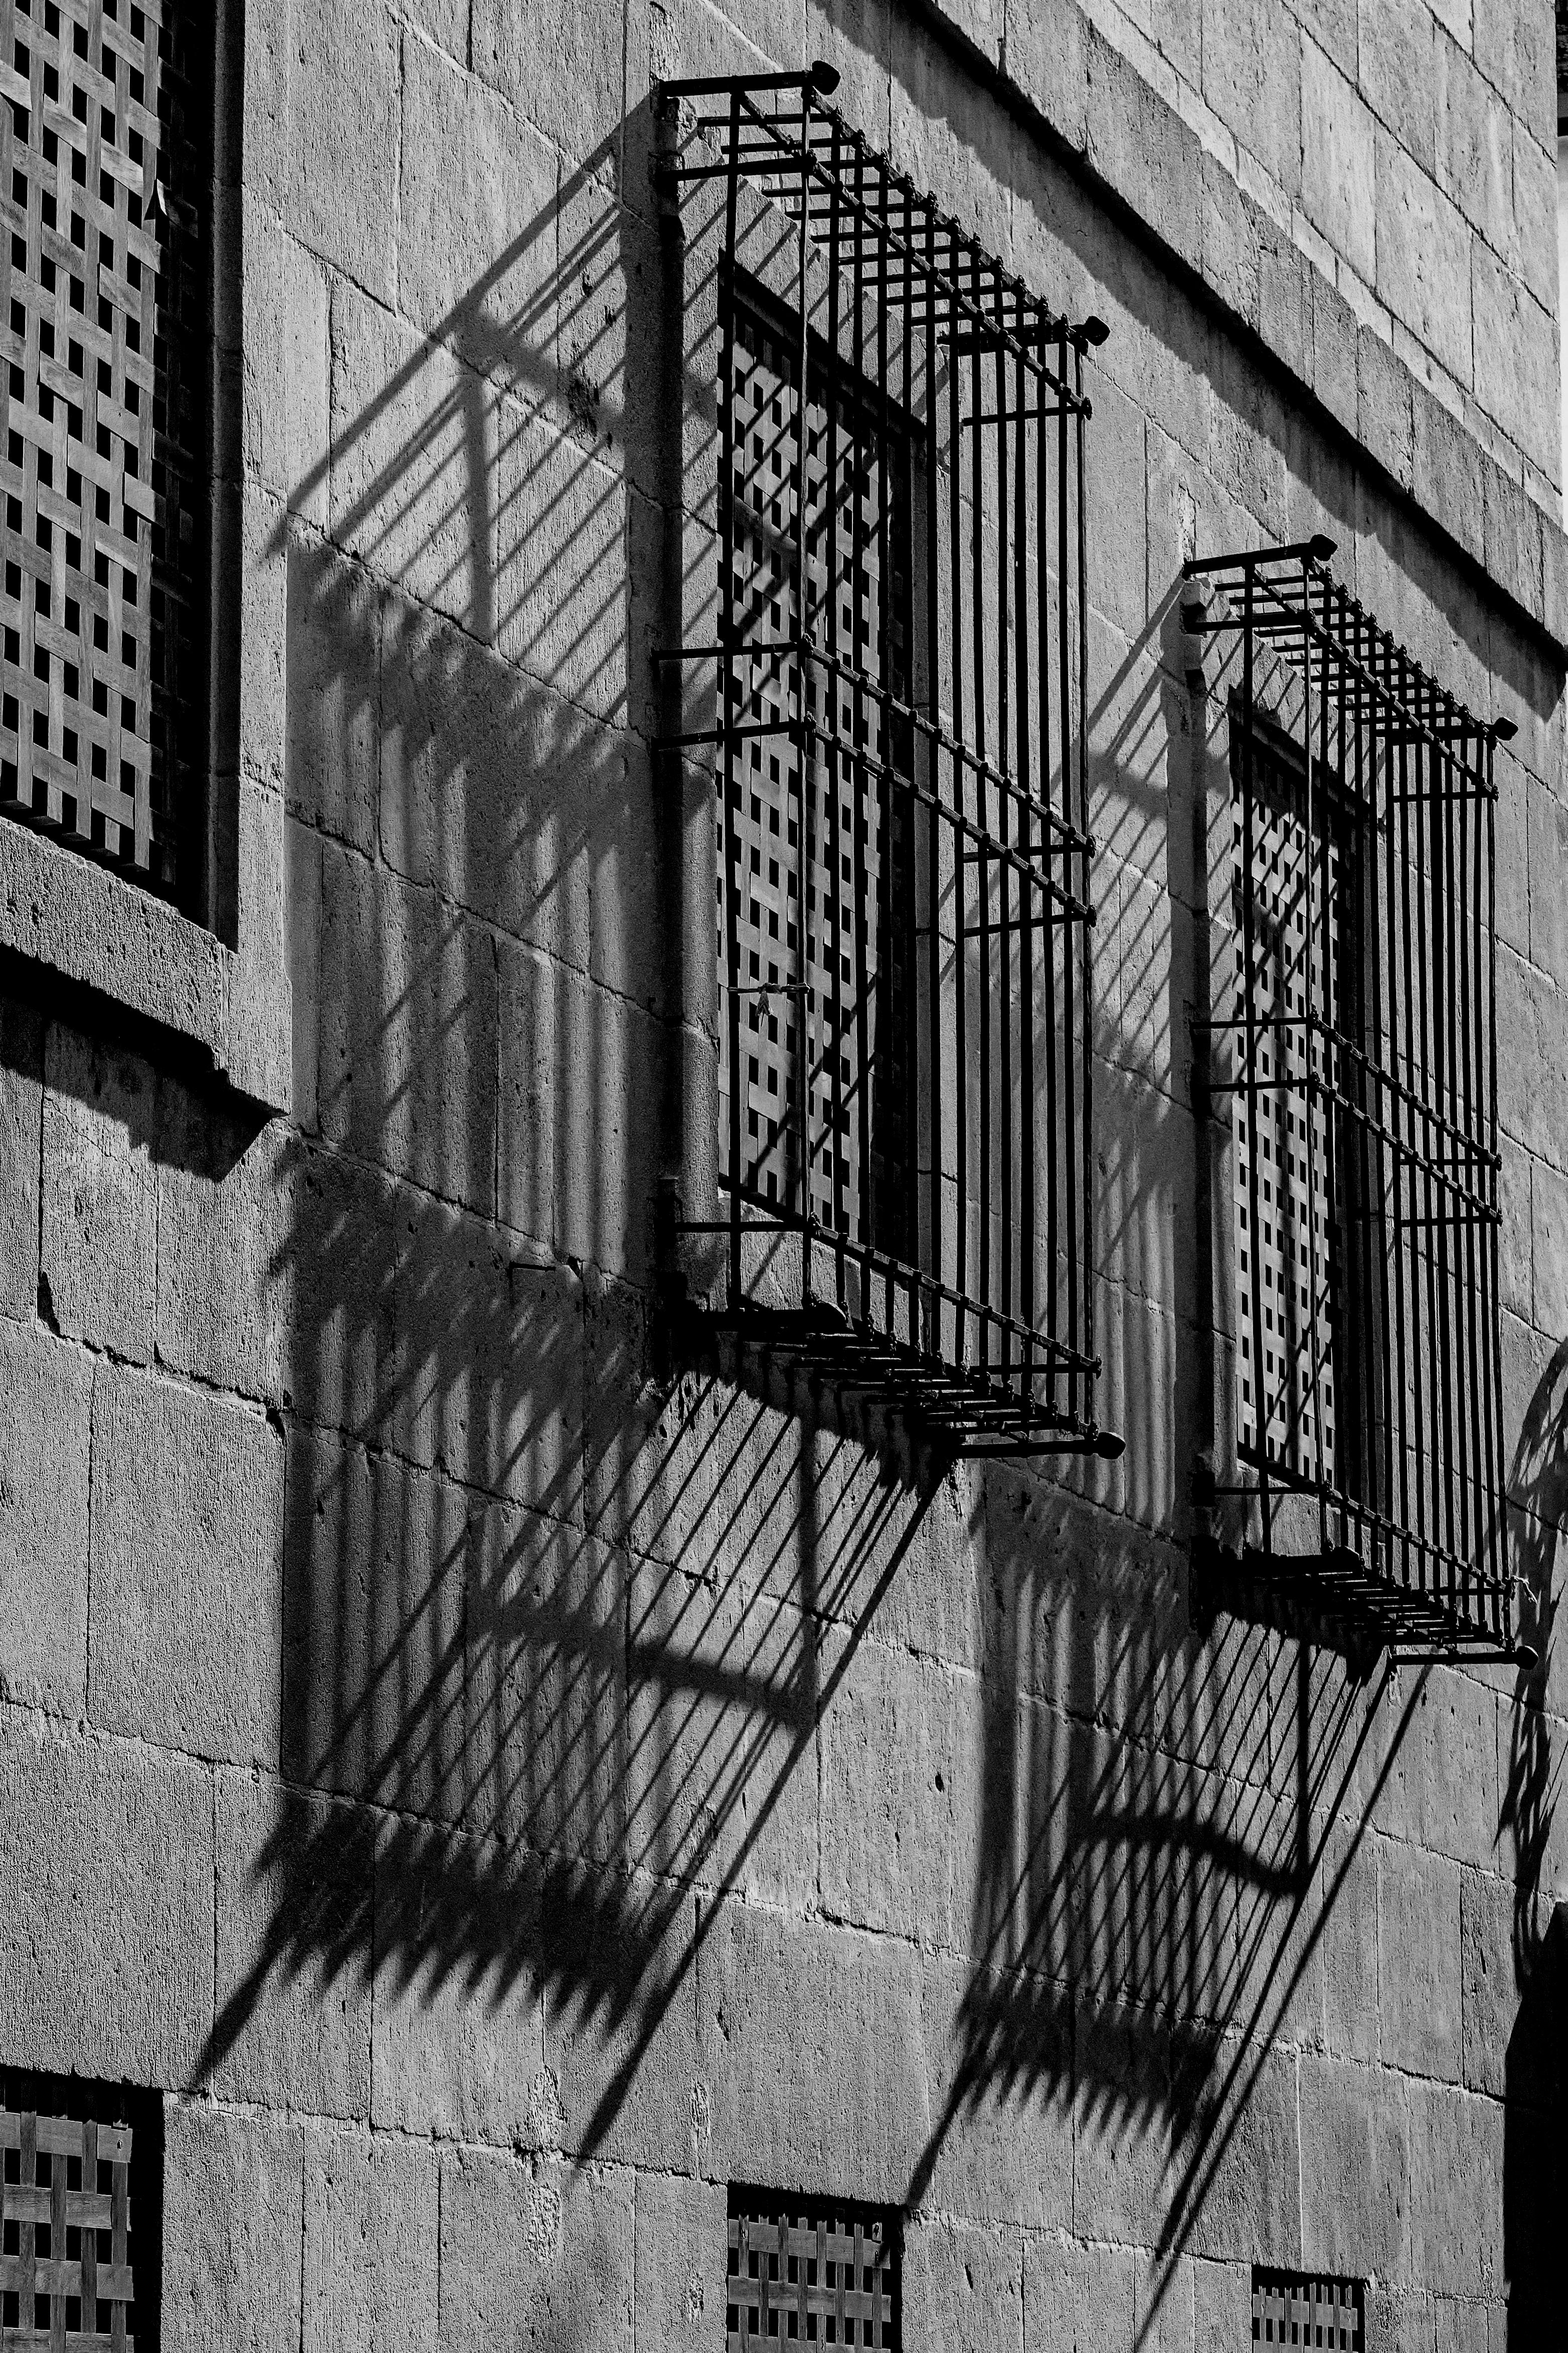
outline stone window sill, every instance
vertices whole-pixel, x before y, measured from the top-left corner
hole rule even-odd
[[[283,826],[280,802],[247,783],[229,784],[236,862],[237,944],[232,945],[122,876],[9,818],[0,818],[0,949],[80,987],[192,1048],[238,1095],[269,1113],[288,1109],[291,1086],[291,1005],[283,940]]]

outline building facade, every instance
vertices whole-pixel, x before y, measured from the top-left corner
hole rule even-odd
[[[8,378],[0,937],[0,2069],[5,2342],[131,2332],[168,2347],[716,2348],[757,2336],[1005,2353],[1223,2348],[1306,2323],[1381,2348],[1547,2348],[1562,2340],[1568,1688],[1552,1630],[1568,1492],[1568,545],[1563,537],[1552,12],[1451,0],[531,0],[4,2]],[[871,1111],[800,1136],[835,1178],[807,1229],[733,1240],[737,1168],[770,1200],[741,1112],[817,1099],[788,1059],[834,892],[868,1009],[826,1052]],[[1303,1395],[1259,1453],[1259,1102],[1272,1082],[1281,1237],[1267,1267]],[[883,780],[807,839],[807,737],[837,776]],[[1043,1346],[973,1404],[975,1332]],[[921,1280],[846,1357],[885,1260]],[[807,685],[800,580],[845,631]],[[807,1327],[802,1250],[837,1271],[837,1324]],[[1246,583],[1289,578],[1291,642],[1269,638]],[[748,738],[737,648],[778,633]],[[797,765],[750,797],[743,746],[784,743]],[[1019,828],[1060,793],[1060,863]]]

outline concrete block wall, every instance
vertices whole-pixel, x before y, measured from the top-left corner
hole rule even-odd
[[[1462,108],[1385,110],[1355,10],[1113,11],[964,9],[959,35],[895,6],[514,8],[463,0],[308,9],[261,0],[247,10],[240,360],[251,780],[286,806],[294,1107],[267,1124],[111,1007],[0,975],[0,2062],[150,2083],[167,2094],[163,2325],[170,2345],[708,2347],[722,2343],[725,2185],[736,2179],[885,2200],[906,2211],[906,2345],[1194,2348],[1249,2341],[1249,2264],[1292,2262],[1371,2276],[1378,2346],[1536,2346],[1554,2277],[1568,1857],[1556,1811],[1568,1696],[1550,1621],[1568,1504],[1568,947],[1561,648],[1392,480],[1363,417],[1402,398],[1274,248],[1270,301],[1297,312],[1295,376],[1191,286],[1107,199],[1102,56],[1139,37],[1231,130],[1237,185],[1275,187],[1436,361],[1458,272],[1501,271],[1486,341],[1521,381],[1532,365],[1525,231],[1458,152]],[[661,1090],[680,1047],[648,672],[682,426],[654,401],[666,290],[647,167],[650,79],[823,54],[843,68],[845,107],[1033,282],[1111,325],[1094,383],[1089,707],[1098,877],[1099,1232],[1107,1403],[1127,1455],[1064,1478],[930,1467],[707,1378],[660,1379],[651,1279]],[[1478,711],[1514,720],[1498,818],[1507,1432],[1516,1562],[1542,1604],[1540,1673],[1416,1672],[1358,1686],[1332,1656],[1191,1610],[1186,1555],[1198,1341],[1187,1018],[1202,900],[1187,823],[1209,749],[1173,631],[1184,556],[1326,528],[1342,576]],[[1488,155],[1539,142],[1530,56],[1449,6],[1409,37],[1504,122]],[[1444,461],[1484,550],[1489,477],[1464,402]],[[1384,178],[1435,216],[1451,200],[1464,231],[1384,247]],[[1210,224],[1255,230],[1202,173],[1176,192]],[[1343,433],[1310,404],[1351,356]],[[1046,139],[1008,95],[1023,75],[1063,136]],[[1370,141],[1373,211],[1342,201]]]

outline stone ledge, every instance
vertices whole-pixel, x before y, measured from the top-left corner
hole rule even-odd
[[[10,818],[0,818],[0,948],[70,982],[193,1047],[243,1097],[271,1113],[289,1108],[291,1073],[291,1007],[283,948],[283,834],[280,807],[246,783],[229,788],[237,868],[239,945],[237,949],[123,876]]]
[[[1315,344],[1333,352],[1338,366],[1321,366],[1300,349],[1297,307],[1273,300],[1266,273],[1235,267],[1238,242],[1257,253],[1280,243],[1279,227],[1237,176],[1223,221],[1209,195],[1222,166],[1173,103],[1072,0],[1060,0],[1059,41],[1036,47],[1013,69],[1006,47],[978,39],[968,0],[904,0],[914,17],[1100,196],[1126,229],[1162,259],[1194,299],[1243,333],[1339,436],[1352,444],[1394,491],[1414,503],[1430,527],[1563,659],[1568,661],[1568,533],[1505,467],[1479,436],[1474,417],[1456,417],[1394,347],[1356,314],[1309,247],[1290,237],[1288,249],[1310,292]],[[1473,473],[1472,495],[1454,504],[1455,443]],[[1368,398],[1366,388],[1382,385],[1387,397]]]

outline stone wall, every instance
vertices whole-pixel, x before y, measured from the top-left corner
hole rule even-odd
[[[1189,1610],[1186,1544],[1198,1326],[1188,1010],[1203,891],[1184,847],[1209,756],[1173,611],[1184,556],[1326,528],[1341,575],[1479,712],[1513,719],[1498,818],[1507,1440],[1520,1572],[1549,1595],[1568,1508],[1568,858],[1559,649],[1518,585],[1529,564],[1486,535],[1506,475],[1468,432],[1476,406],[1555,480],[1555,342],[1534,188],[1550,68],[1454,7],[1412,10],[1421,104],[1397,104],[1353,10],[1099,11],[1093,39],[1197,94],[1321,239],[1462,387],[1450,505],[1424,519],[1376,438],[1415,398],[1351,353],[1348,414],[1310,334],[1297,372],[1165,230],[1124,210],[1091,129],[1054,118],[1017,53],[1079,59],[1067,6],[959,27],[885,7],[735,9],[251,0],[246,30],[239,298],[224,308],[241,416],[241,637],[219,659],[243,706],[246,782],[286,809],[293,1110],[264,1122],[151,1025],[7,963],[0,1029],[1,2062],[153,2084],[168,2094],[163,2318],[168,2346],[721,2346],[726,2183],[805,2187],[908,2208],[906,2346],[1214,2348],[1247,2342],[1253,2260],[1371,2274],[1378,2346],[1536,2346],[1553,2272],[1564,1969],[1552,1910],[1568,1879],[1552,1797],[1568,1734],[1563,1663],[1354,1682],[1334,1655]],[[741,69],[763,55],[838,62],[844,108],[1042,290],[1110,323],[1093,387],[1090,646],[1103,1406],[1126,1457],[1058,1482],[1002,1467],[936,1474],[711,1379],[659,1380],[651,1272],[665,1076],[680,1051],[648,668],[679,470],[659,375],[666,291],[647,168],[652,76]],[[1456,158],[1477,123],[1512,196]],[[1424,205],[1444,234],[1398,240]]]

